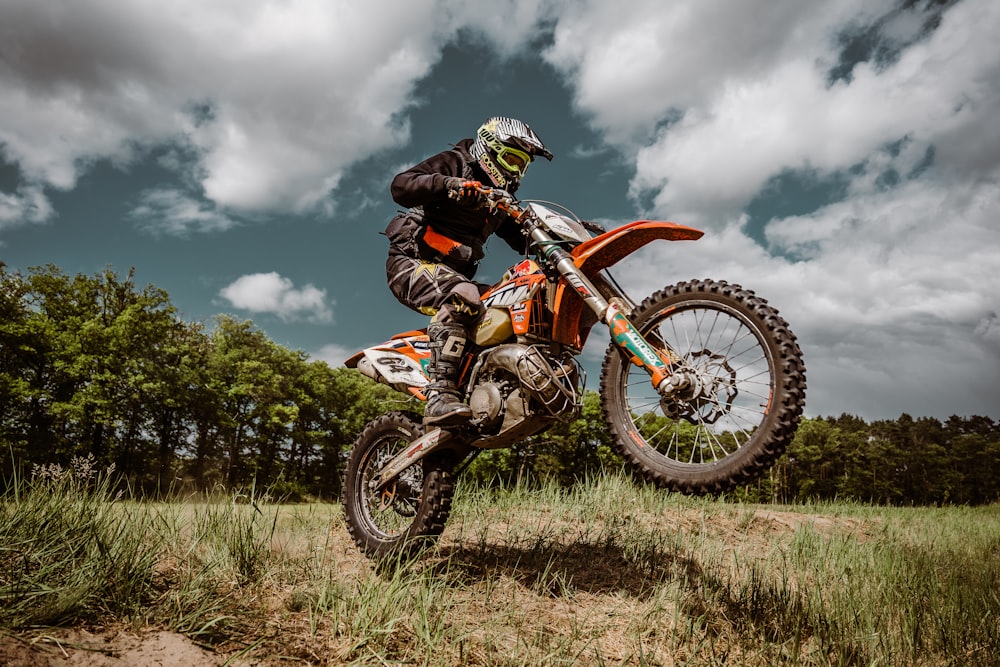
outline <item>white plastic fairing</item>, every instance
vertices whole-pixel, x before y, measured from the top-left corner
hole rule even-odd
[[[391,350],[376,348],[364,349],[364,358],[358,364],[358,370],[372,378],[398,388],[412,387],[423,387],[429,382],[418,363],[404,354]]]
[[[584,227],[572,218],[557,212],[545,206],[532,202],[527,207],[542,224],[545,229],[556,236],[570,241],[583,242],[589,240],[591,236]]]

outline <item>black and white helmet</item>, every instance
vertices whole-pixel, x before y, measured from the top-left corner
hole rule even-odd
[[[518,183],[534,157],[541,156],[549,160],[554,157],[538,136],[527,124],[515,119],[504,117],[491,117],[479,128],[470,152],[492,179],[496,187],[505,188]]]

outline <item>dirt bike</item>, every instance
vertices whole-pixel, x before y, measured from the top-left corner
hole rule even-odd
[[[370,558],[403,554],[433,542],[443,532],[460,468],[480,451],[508,447],[579,413],[584,373],[577,359],[594,324],[607,325],[611,339],[601,367],[600,385],[601,414],[614,443],[636,472],[649,481],[678,492],[698,494],[724,492],[756,478],[784,452],[798,425],[805,404],[805,368],[795,336],[776,310],[750,290],[719,280],[691,280],[667,286],[637,304],[632,302],[606,269],[654,240],[697,240],[702,231],[670,222],[636,221],[606,232],[552,202],[519,202],[503,190],[479,188],[487,207],[516,219],[528,241],[528,254],[483,295],[486,313],[464,354],[459,386],[474,415],[466,426],[428,429],[417,412],[394,410],[369,422],[352,445],[343,480],[343,502],[348,529],[358,547]],[[348,367],[423,401],[430,353],[426,329],[398,334],[385,343],[358,352],[345,362]]]

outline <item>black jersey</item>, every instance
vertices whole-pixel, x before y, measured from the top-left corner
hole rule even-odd
[[[491,235],[496,234],[502,238],[517,252],[524,252],[526,241],[517,224],[503,213],[494,213],[459,203],[449,198],[445,183],[448,177],[458,177],[490,184],[490,180],[468,151],[473,139],[463,139],[451,149],[432,156],[396,176],[391,183],[391,193],[395,202],[410,209],[393,220],[386,232],[393,246],[389,251],[448,264],[470,277],[475,271],[475,266],[483,256],[483,246]],[[470,248],[469,261],[459,261],[438,256],[420,241],[427,225],[434,231]],[[516,187],[507,189],[512,194]]]

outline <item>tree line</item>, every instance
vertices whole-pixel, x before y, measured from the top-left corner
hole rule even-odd
[[[419,409],[418,404],[348,368],[334,368],[272,342],[251,322],[220,315],[209,325],[181,320],[163,289],[135,286],[133,271],[122,277],[110,269],[93,276],[68,276],[52,265],[13,273],[0,265],[0,485],[43,466],[66,465],[75,457],[90,457],[98,466],[112,467],[131,491],[147,496],[174,492],[236,490],[255,484],[283,497],[337,498],[346,451],[367,421],[389,408]],[[760,480],[739,490],[736,495],[753,502],[784,502],[841,498],[888,504],[989,503],[1000,499],[1000,424],[987,417],[913,418],[904,414],[897,420],[868,423],[850,415],[804,420],[786,454]],[[624,467],[601,420],[598,395],[587,391],[579,416],[513,447],[484,453],[469,466],[464,477],[482,484],[505,484],[546,479],[566,484]]]
[[[292,494],[307,493],[330,497],[339,493],[341,461],[344,449],[368,419],[379,413],[391,392],[344,368],[337,369],[271,342],[253,323],[220,315],[211,326],[182,321],[163,290],[151,286],[136,288],[131,270],[124,278],[109,269],[95,276],[68,276],[53,265],[13,274],[0,265],[0,453],[8,481],[16,468],[23,474],[34,466],[65,465],[75,456],[91,456],[100,466],[111,467],[135,490],[144,494],[186,490],[238,489],[254,483],[275,486]]]

